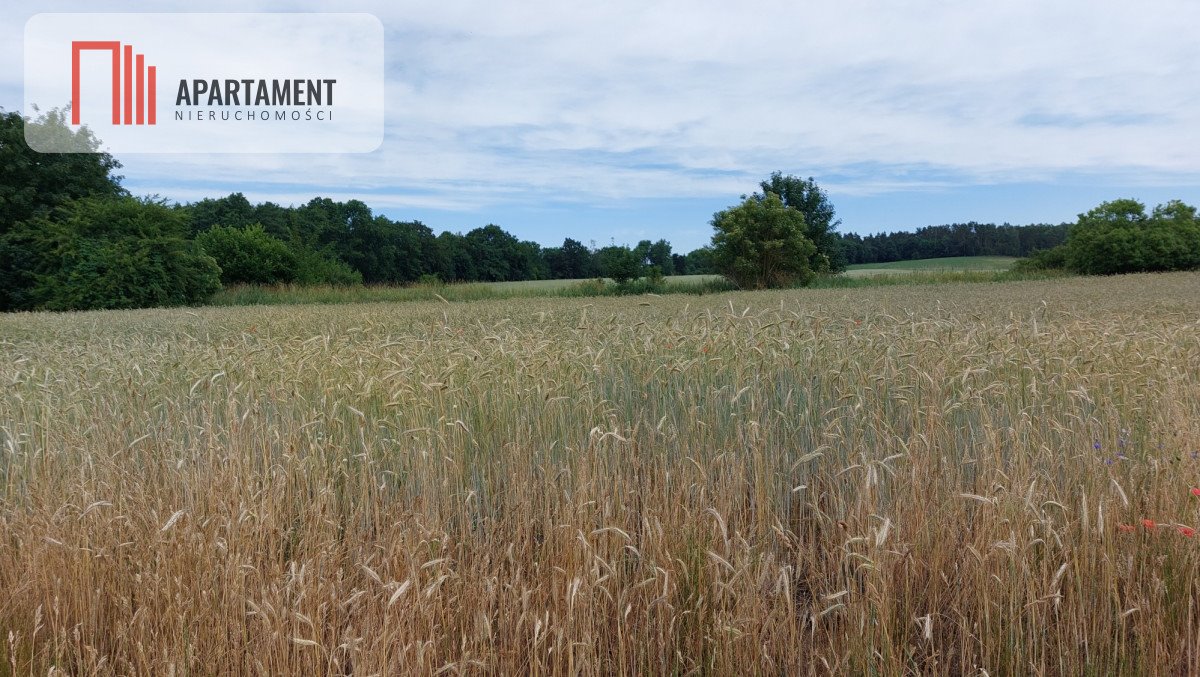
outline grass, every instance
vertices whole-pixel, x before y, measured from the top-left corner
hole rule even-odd
[[[666,294],[706,294],[731,290],[733,286],[717,275],[667,276],[661,285],[653,285],[644,280],[618,285],[609,280],[583,279],[477,283],[354,286],[242,285],[222,289],[209,301],[210,305],[222,306],[365,303],[427,301],[472,301],[548,297],[570,297],[614,296],[647,293]]]
[[[565,279],[561,280],[541,280],[506,282],[481,283],[495,290],[505,292],[514,291],[519,292],[532,290],[547,291],[555,291],[566,290],[593,282],[593,279]],[[686,287],[700,285],[721,280],[721,276],[715,275],[673,275],[664,278],[666,285]]]
[[[816,289],[827,288],[857,288],[886,286],[937,285],[970,283],[974,284],[1061,279],[1070,276],[1068,272],[1056,270],[1028,271],[1000,270],[916,270],[906,271],[897,269],[892,271],[849,271],[844,274],[816,278],[809,287]],[[855,272],[862,273],[858,275],[850,274]]]
[[[1012,257],[992,256],[976,256],[974,257],[949,257],[868,264],[857,264],[849,266],[846,275],[852,277],[901,272],[929,272],[974,271],[994,272],[1008,270],[1017,259]]]
[[[1176,529],[1198,523],[1200,459],[1200,274],[690,295],[389,303],[6,315],[0,321],[0,654],[9,674],[436,674],[1196,674],[1200,544]]]
[[[422,301],[457,302],[548,297],[576,298],[652,294],[656,295],[679,294],[701,295],[733,291],[735,287],[718,275],[669,276],[662,285],[653,285],[644,280],[618,285],[611,281],[583,280],[550,280],[513,282],[394,286],[385,285],[345,287],[282,285],[269,286],[253,285],[236,286],[220,290],[210,301],[210,305],[222,306],[371,303],[388,303]],[[884,275],[869,271],[855,271],[842,275],[819,277],[810,284],[811,288],[847,288],[876,286],[1000,282],[1052,279],[1065,276],[1057,271],[965,270],[934,269],[906,271],[895,269]]]

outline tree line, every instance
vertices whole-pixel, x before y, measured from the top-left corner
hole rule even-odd
[[[1107,203],[1072,224],[1020,226],[967,223],[874,235],[840,234],[832,203],[814,180],[774,173],[738,205],[714,214],[712,244],[684,254],[675,252],[667,239],[601,246],[566,237],[560,246],[545,247],[490,224],[464,232],[437,232],[419,221],[399,221],[377,213],[359,200],[339,201],[318,197],[298,206],[251,202],[241,192],[181,205],[130,195],[115,172],[122,165],[107,153],[40,154],[25,144],[24,126],[42,125],[40,132],[74,136],[74,146],[99,151],[99,142],[86,128],[70,129],[59,110],[28,120],[17,113],[0,111],[0,310],[123,308],[201,304],[224,285],[253,284],[343,285],[474,282],[606,278],[633,291],[647,287],[628,284],[645,277],[652,285],[667,275],[721,274],[743,288],[804,285],[816,275],[838,273],[849,264],[950,256],[1033,255],[1029,266],[1068,267],[1084,274],[1185,268],[1200,265],[1200,237],[1193,208],[1174,201],[1147,214],[1138,202]]]
[[[1030,257],[1017,262],[1017,270],[1059,269],[1083,275],[1106,275],[1145,272],[1164,272],[1200,269],[1200,219],[1197,208],[1175,199],[1159,205],[1147,213],[1145,205],[1133,199],[1120,199],[1106,202],[1083,214],[1071,228],[1065,241],[1058,246],[1033,253]]]
[[[100,150],[100,141],[86,128],[73,129],[65,123],[63,111],[54,110],[29,121],[16,112],[0,112],[0,310],[63,310],[200,304],[224,285],[267,284],[335,285],[484,282],[611,277],[621,284],[637,278],[714,272],[709,248],[677,254],[666,239],[640,241],[637,245],[588,246],[568,236],[559,247],[545,247],[490,224],[467,231],[435,233],[420,221],[398,221],[376,213],[360,200],[338,201],[318,197],[296,207],[267,202],[253,204],[241,193],[185,204],[132,196],[121,184],[118,160]],[[24,126],[39,125],[43,133],[74,137],[72,147],[88,149],[93,153],[40,154],[27,147]]]
[[[639,278],[649,266],[665,276],[713,272],[705,251],[677,254],[666,239],[640,241],[636,246],[611,245],[598,248],[568,237],[558,247],[543,247],[534,241],[522,240],[493,223],[461,233],[447,231],[437,234],[421,221],[398,221],[376,213],[358,199],[342,202],[317,197],[298,207],[284,207],[271,202],[253,204],[240,192],[223,197],[176,206],[188,219],[190,233],[222,267],[222,283],[329,283],[404,284],[435,279],[441,282],[486,282],[613,277],[621,257],[630,259]]]
[[[1071,223],[1019,225],[968,222],[955,224],[927,226],[912,232],[892,232],[862,236],[852,233],[839,235],[839,245],[843,256],[848,264],[866,264],[945,257],[984,256],[1026,257],[1037,251],[1050,249],[1065,242]]]

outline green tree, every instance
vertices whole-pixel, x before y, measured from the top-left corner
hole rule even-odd
[[[754,195],[747,198],[739,205],[715,214],[712,221],[715,231],[712,244],[713,260],[717,270],[740,287],[758,289],[806,285],[814,275],[819,255],[815,246],[806,235],[805,217],[799,210],[786,206],[776,193],[769,192],[764,196]]]
[[[817,247],[818,261],[815,268],[818,272],[842,272],[847,265],[836,231],[841,222],[835,216],[835,210],[825,191],[819,187],[812,177],[805,179],[790,175],[785,176],[777,170],[767,180],[760,183],[762,192],[759,197],[772,193],[776,194],[785,206],[795,209],[803,214],[805,221],[805,236]]]
[[[518,243],[517,251],[518,257],[515,261],[515,269],[519,280],[541,280],[551,278],[550,270],[543,255],[541,246],[534,241],[523,240]]]
[[[196,239],[206,253],[214,259],[221,268],[221,280],[223,284],[243,284],[250,283],[269,284],[293,282],[296,278],[297,258],[286,243],[267,234],[260,223],[242,227],[214,226],[199,234]]]
[[[248,226],[256,222],[261,223],[255,219],[255,209],[242,193],[238,192],[221,198],[206,198],[194,203],[187,205],[185,209],[191,214],[191,220],[190,224],[193,233],[202,233],[213,227],[218,225],[238,228]]]
[[[1194,269],[1200,267],[1200,227],[1195,208],[1178,201],[1158,206],[1150,215],[1146,215],[1144,204],[1132,199],[1120,199],[1104,203],[1079,217],[1078,222],[1070,229],[1065,246],[1067,266],[1075,272],[1086,274],[1110,274]]]
[[[613,245],[601,249],[596,253],[597,261],[601,274],[612,279],[619,284],[624,284],[642,276],[643,265],[635,251],[625,246]]]
[[[332,254],[307,247],[300,247],[293,251],[296,261],[296,275],[295,282],[302,285],[320,285],[351,286],[360,285],[364,282],[361,273]]]
[[[647,254],[648,264],[657,268],[661,271],[662,275],[670,275],[675,274],[675,265],[672,259],[672,249],[670,243],[664,239],[660,239],[648,247]]]
[[[271,202],[264,202],[255,206],[250,223],[257,223],[262,225],[266,233],[282,240],[286,241],[290,239],[292,226],[291,221],[292,210]]]
[[[675,253],[671,255],[673,274],[678,275],[685,275],[689,274],[687,264],[687,259],[686,255]]]
[[[119,184],[120,177],[112,173],[122,165],[107,153],[99,152],[100,141],[85,127],[73,131],[66,123],[64,110],[51,110],[30,121],[15,112],[0,112],[0,234],[7,232],[17,223],[39,215],[43,215],[73,199],[88,197],[118,197],[126,194]],[[30,148],[25,137],[25,126],[31,127],[30,134],[56,137],[55,146],[75,148],[87,152],[65,153],[40,153]]]
[[[1190,270],[1200,268],[1200,221],[1197,217],[1197,209],[1178,200],[1173,200],[1165,204],[1157,206],[1153,211],[1150,218],[1151,227],[1146,235],[1148,255],[1163,270]]]
[[[465,235],[445,231],[438,236],[437,241],[440,262],[443,267],[438,272],[439,278],[446,281],[465,281],[478,279],[475,259],[471,254]]]
[[[650,261],[650,251],[653,244],[651,240],[640,240],[632,249],[634,254],[642,265],[649,265]]]
[[[1019,259],[1012,265],[1012,270],[1020,271],[1067,270],[1067,252],[1065,246],[1061,245],[1050,249],[1034,251],[1024,258]]]
[[[475,270],[479,280],[486,281],[507,281],[520,279],[518,260],[523,261],[524,256],[519,247],[519,240],[496,225],[490,224],[483,227],[474,229],[466,233],[464,245],[475,260]]]
[[[685,256],[685,272],[690,275],[703,274],[716,274],[717,270],[713,258],[713,251],[710,245],[693,250]]]
[[[220,288],[220,267],[193,241],[187,239],[187,216],[156,200],[125,198],[86,198],[66,203],[53,211],[19,223],[0,239],[0,310],[76,310],[188,305],[200,304]]]
[[[565,238],[561,247],[547,248],[542,251],[548,270],[549,277],[553,279],[579,279],[589,277],[592,273],[592,253],[580,242],[571,238]]]

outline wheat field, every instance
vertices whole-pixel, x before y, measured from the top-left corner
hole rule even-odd
[[[1028,675],[1196,674],[1200,662],[1200,518],[1200,313],[1200,274],[658,297],[232,308],[2,316],[0,330],[0,674],[354,674],[865,674]]]

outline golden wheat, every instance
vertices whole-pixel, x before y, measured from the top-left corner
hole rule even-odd
[[[579,300],[553,299],[0,316],[0,659],[11,674],[430,674],[447,673],[552,674],[1179,674],[1200,671],[1200,544],[1182,529],[1199,526],[1200,446],[1200,274],[1036,282]]]

